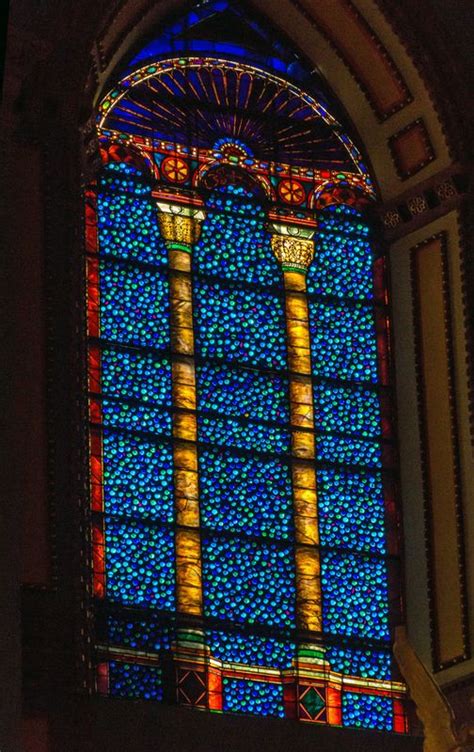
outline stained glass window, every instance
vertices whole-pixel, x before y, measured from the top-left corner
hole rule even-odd
[[[86,240],[88,287],[90,481],[97,690],[109,696],[172,702],[212,711],[292,718],[302,722],[406,732],[405,690],[391,656],[392,629],[400,617],[400,601],[387,305],[383,259],[372,236],[366,208],[376,198],[369,172],[322,80],[305,68],[293,50],[231,0],[206,1],[180,20],[171,22],[125,66],[125,73],[99,105],[98,130],[105,167],[86,193]],[[223,25],[234,30],[235,41],[218,39]]]

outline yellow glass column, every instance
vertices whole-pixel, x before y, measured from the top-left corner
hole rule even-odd
[[[290,382],[290,402],[292,470],[295,537],[297,619],[299,630],[321,632],[322,624],[319,543],[315,460],[315,433],[308,306],[306,288],[306,272],[314,256],[314,227],[271,223],[270,228],[272,235],[272,248],[283,270],[285,291],[285,304]]]
[[[191,256],[193,246],[199,239],[202,222],[205,216],[201,201],[191,194],[168,194],[164,191],[158,191],[153,194],[157,200],[159,226],[168,249],[169,269],[172,379],[174,489],[176,531],[175,540],[176,562],[176,596],[178,613],[197,616],[202,615],[202,575],[199,518],[196,403],[192,297]]]

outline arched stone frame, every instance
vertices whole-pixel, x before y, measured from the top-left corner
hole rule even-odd
[[[62,285],[70,276],[61,260],[65,246],[71,249],[68,264],[80,286],[79,222],[80,200],[79,151],[85,155],[84,166],[88,172],[95,150],[85,125],[85,146],[78,150],[75,133],[77,118],[84,122],[92,104],[91,87],[87,96],[82,96],[88,65],[83,55],[85,49],[92,49],[96,64],[91,68],[90,79],[93,90],[97,85],[96,72],[101,79],[115,51],[126,48],[134,28],[148,22],[146,6],[125,3],[116,12],[116,18],[102,16],[101,7],[89,5],[85,14],[81,5],[81,32],[77,36],[76,57],[65,55],[58,38],[57,52],[46,43],[41,45],[32,31],[28,42],[18,36],[19,44],[34,50],[22,63],[26,78],[22,96],[28,110],[27,117],[21,109],[14,122],[20,122],[23,134],[17,135],[15,149],[9,156],[16,164],[17,180],[22,182],[22,190],[34,190],[39,184],[38,172],[43,167],[46,171],[46,200],[50,202],[45,210],[47,224],[44,239],[47,249],[49,304],[49,340],[55,352],[65,353],[76,326],[67,312],[74,311],[75,296]],[[344,91],[342,101],[352,101],[353,112],[359,109],[369,125],[366,129],[368,150],[381,152],[380,161],[390,165],[391,155],[384,146],[387,135],[397,132],[397,123],[402,128],[422,115],[430,131],[439,133],[439,122],[446,130],[446,138],[455,157],[462,159],[465,152],[451,117],[445,115],[442,93],[424,82],[430,78],[423,70],[424,80],[416,71],[416,54],[409,58],[389,25],[398,23],[397,14],[402,12],[360,2],[359,6],[363,16],[370,21],[375,36],[397,61],[399,68],[410,83],[414,102],[379,126],[371,118],[362,93],[331,47],[323,40],[318,50],[325,59],[325,73],[336,91]],[[435,140],[436,158],[418,174],[408,179],[402,186],[402,195],[406,185],[408,193],[401,201],[432,188],[437,189],[438,181],[451,182],[455,194],[435,211],[441,212],[437,228],[449,230],[456,257],[470,220],[467,212],[460,213],[459,206],[463,189],[454,178],[463,174],[463,166],[451,165],[442,141]],[[70,433],[67,428],[73,419],[72,413],[59,416],[49,410],[50,434],[56,446],[56,459],[50,454],[51,483],[49,497],[58,501],[51,506],[56,511],[59,540],[54,544],[55,556],[60,563],[61,572],[70,584],[74,581],[72,569],[68,572],[67,563],[72,544],[61,538],[71,514],[61,509],[57,495],[60,488],[62,501],[65,488],[69,500],[83,492],[66,470],[67,464],[61,460],[62,450],[53,439],[59,434],[65,437]],[[467,273],[460,277],[457,265],[452,295],[456,301],[456,343],[459,389],[462,398],[460,407],[463,451],[468,451],[470,443],[469,433],[466,429],[470,412],[464,357],[462,308],[463,292],[469,278]],[[385,193],[388,203],[385,210],[394,214],[397,222],[395,232],[401,235],[397,247],[409,247],[411,239],[404,240],[403,235],[416,229],[416,242],[430,237],[433,212],[429,207],[423,210],[423,215],[405,221],[398,213],[400,184],[394,177],[383,184],[393,187]],[[418,613],[411,620],[411,632],[420,652],[429,661],[427,604],[424,600],[426,577],[413,569],[418,585],[409,596],[408,615]],[[421,493],[419,478],[413,483],[406,478],[405,490],[413,538],[409,542],[410,551],[417,551],[422,537],[419,510]],[[51,589],[51,581],[45,568],[36,568],[34,575],[28,567],[23,580],[34,584],[25,594],[26,615],[43,596],[36,594],[36,586]],[[29,236],[42,245],[42,206],[31,217]],[[395,270],[394,290],[408,290],[407,277],[399,259],[394,262]],[[402,415],[401,435],[415,437],[412,415]],[[460,677],[468,668],[468,664],[450,670],[440,677],[444,682]],[[51,387],[56,403],[67,406],[68,400],[55,380]],[[411,354],[400,345],[399,361],[410,364]],[[293,23],[289,32],[294,38],[306,35],[305,24],[301,22],[301,28],[295,32]],[[50,373],[57,374],[62,368],[53,354]],[[409,465],[412,451],[418,451],[416,438],[412,447],[406,449],[405,458]],[[34,282],[31,289],[37,290],[36,304],[38,312],[42,312],[41,296]],[[37,65],[34,80],[42,86],[33,85],[29,59]],[[471,261],[463,246],[464,269],[469,272]],[[60,597],[74,605],[71,587]],[[36,417],[31,423],[42,436],[43,424]],[[44,471],[37,467],[33,472],[41,485]],[[448,204],[451,208],[451,218],[445,222],[442,216]],[[53,72],[60,69],[65,59],[65,80]],[[56,225],[57,212],[67,219],[66,224]],[[409,32],[405,28],[400,38],[410,45]],[[63,301],[68,300],[67,304],[58,301],[56,290],[63,288]],[[30,494],[32,509],[39,503],[37,494]],[[432,96],[442,115],[437,114],[429,101]],[[368,132],[372,126],[379,135],[372,140]],[[153,9],[158,13],[166,10],[164,2]],[[37,373],[44,374],[42,362],[37,360]],[[75,389],[73,380],[65,391],[70,394]],[[15,241],[26,246],[19,231]],[[54,110],[54,99],[61,103],[59,110]],[[469,471],[464,459],[464,474],[469,478]],[[64,165],[69,165],[68,176],[64,177]],[[438,161],[438,146],[444,156]],[[420,597],[425,604],[420,615]],[[459,217],[460,235],[455,227]],[[60,325],[56,315],[61,310]],[[353,119],[358,124],[357,112]],[[282,9],[275,7],[275,13]]]

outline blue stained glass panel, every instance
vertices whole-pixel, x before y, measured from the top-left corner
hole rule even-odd
[[[104,465],[104,497],[105,511],[109,514],[134,517],[140,516],[162,521],[173,522],[172,478],[173,477],[172,450],[170,445],[162,442],[150,442],[135,436],[128,436],[104,431],[103,440],[103,450],[106,461]]]
[[[276,375],[258,372],[254,370],[235,368],[230,368],[224,365],[202,364],[197,366],[198,397],[200,410],[222,412],[228,416],[277,423],[285,425],[289,423],[288,387],[285,379]]]
[[[385,550],[385,514],[383,488],[381,475],[330,469],[319,468],[317,474],[319,527],[321,544],[327,547],[337,547],[343,544],[345,548],[383,554]]]
[[[101,388],[104,395],[117,398],[138,400],[142,402],[164,405],[169,405],[171,401],[171,365],[168,358],[157,358],[155,355],[129,350],[104,347],[101,352]]]
[[[282,276],[280,268],[271,247],[270,236],[266,228],[266,212],[244,188],[230,185],[221,191],[216,191],[211,194],[206,205],[207,217],[204,223],[200,240],[194,252],[196,267],[198,272],[237,282],[244,280],[250,284],[265,288],[276,286],[281,286]]]
[[[147,666],[134,663],[124,663],[116,661],[109,661],[109,677],[110,695],[113,697],[119,697],[132,699],[162,700],[163,696],[162,681],[162,672],[161,668],[153,666]]]
[[[131,268],[120,263],[101,260],[100,266],[101,324],[101,336],[110,341],[130,345],[163,348],[169,344],[169,320],[168,285],[164,273],[158,271],[152,272],[137,268]]]
[[[331,463],[351,465],[358,465],[365,466],[369,468],[377,468],[381,466],[381,448],[379,442],[362,441],[354,438],[325,435],[324,434],[317,437],[316,443],[317,447],[317,457],[319,460]]]
[[[280,640],[271,637],[252,634],[242,634],[234,632],[216,631],[208,633],[207,642],[210,647],[212,656],[220,660],[234,662],[252,666],[264,666],[282,669],[289,668],[296,651],[296,645],[288,641]]]
[[[289,431],[278,427],[265,425],[248,421],[243,423],[233,419],[224,417],[211,417],[200,415],[198,419],[198,432],[200,441],[225,447],[256,451],[261,453],[284,454],[289,452],[290,440]]]
[[[309,314],[313,371],[316,376],[345,380],[377,382],[377,351],[373,311],[371,307],[359,305],[347,305],[330,302],[312,301],[309,307]]]
[[[169,529],[128,521],[127,525],[108,517],[105,528],[106,540],[107,594],[111,601],[127,606],[145,606],[158,609],[174,609],[174,537]]]
[[[369,728],[388,731],[393,730],[393,702],[391,698],[382,696],[377,696],[348,692],[342,694],[342,702],[343,722],[345,726],[351,726],[363,728]]]
[[[100,186],[102,189],[118,191],[144,197],[150,194],[150,185],[141,171],[134,166],[123,162],[110,162],[104,166],[100,180]]]
[[[231,288],[218,281],[213,282],[197,279],[194,286],[195,304],[196,352],[202,358],[219,358],[234,363],[248,364],[272,370],[283,370],[286,366],[285,324],[282,301],[278,296],[268,291],[257,291],[235,286]]]
[[[380,680],[389,680],[391,677],[392,665],[392,657],[390,651],[378,651],[373,649],[359,650],[344,647],[329,645],[326,649],[325,657],[329,661],[332,670],[349,676],[372,678]]]
[[[318,228],[315,240],[315,253],[314,260],[308,272],[307,287],[309,296],[318,295],[357,299],[373,299],[373,280],[372,276],[373,252],[369,236],[369,227],[361,218],[360,213],[352,207],[340,205],[333,205],[318,214]]]
[[[129,613],[107,615],[106,632],[108,643],[133,649],[152,652],[158,652],[162,650],[169,650],[171,647],[172,633],[170,629],[159,621],[153,618],[143,619]]]
[[[251,535],[268,536],[276,538],[289,538],[292,528],[292,492],[290,466],[277,458],[266,459],[249,456],[242,457],[220,449],[201,450],[199,461],[201,519],[203,526],[222,531],[233,532],[245,532]]]
[[[101,254],[108,254],[124,260],[133,260],[156,265],[165,265],[167,261],[167,250],[159,231],[156,205],[151,201],[150,188],[139,183],[128,181],[130,188],[123,178],[114,190],[110,190],[110,181],[102,181],[102,187],[107,191],[98,193],[98,215],[99,249]],[[143,195],[144,189],[148,195]]]
[[[337,553],[323,550],[321,557],[321,579],[323,594],[323,620],[324,630],[335,635],[355,636],[362,639],[389,640],[387,579],[386,562],[382,559],[365,557],[361,555]]]
[[[223,710],[229,712],[271,716],[284,717],[283,689],[281,684],[274,684],[266,682],[249,681],[224,677],[223,682]]]
[[[264,624],[268,626],[293,627],[295,615],[294,590],[293,582],[294,574],[293,551],[291,547],[281,547],[267,543],[216,537],[203,539],[204,610],[206,615],[239,623],[256,624]],[[285,577],[275,578],[275,572],[285,572]]]
[[[327,384],[314,384],[315,422],[317,430],[322,431],[343,433],[366,438],[375,438],[381,435],[379,396],[375,391],[361,388],[354,385],[345,387]]]
[[[132,405],[122,402],[104,399],[102,402],[102,418],[104,427],[113,428],[121,428],[130,431],[134,431],[145,432],[160,435],[171,435],[171,416],[170,412],[162,407],[154,408],[156,407],[145,405]]]

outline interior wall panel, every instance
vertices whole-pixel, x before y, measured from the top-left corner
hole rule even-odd
[[[446,235],[439,234],[416,246],[412,252],[419,389],[421,412],[428,543],[430,565],[433,636],[433,660],[435,668],[439,670],[467,658],[465,570],[462,529],[463,523],[455,394],[453,384],[453,354]]]

